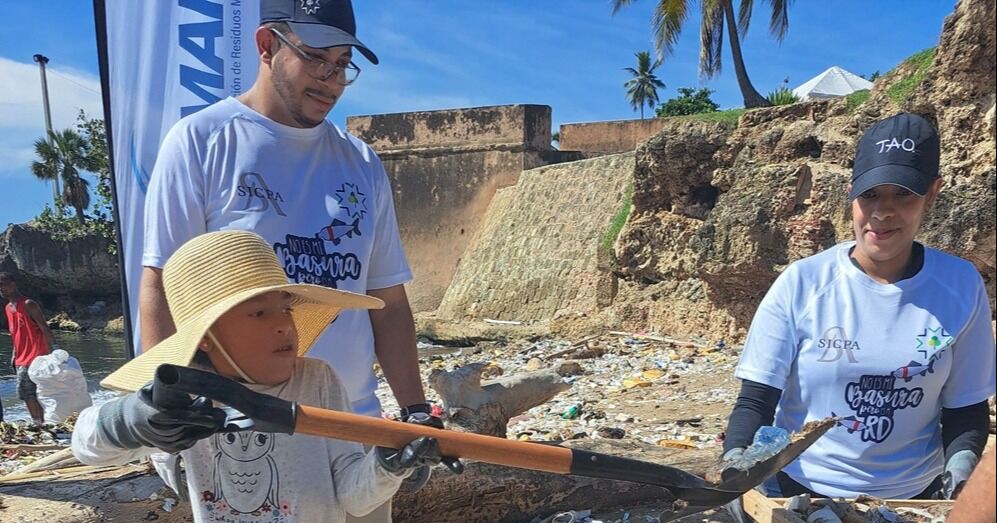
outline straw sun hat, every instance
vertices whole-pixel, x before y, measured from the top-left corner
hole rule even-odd
[[[272,248],[257,234],[244,231],[222,231],[200,235],[180,247],[167,262],[163,270],[163,283],[168,304],[177,332],[116,370],[101,382],[104,387],[126,391],[135,391],[151,381],[158,366],[165,363],[188,367],[196,353],[198,344],[215,321],[234,306],[251,298],[273,291],[284,291],[294,296],[292,316],[297,329],[299,356],[307,352],[318,337],[343,309],[378,309],[384,306],[381,300],[369,296],[308,284],[290,284]]]

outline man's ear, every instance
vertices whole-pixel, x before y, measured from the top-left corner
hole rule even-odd
[[[255,35],[255,41],[258,53],[264,63],[270,65],[278,46],[277,40],[270,29],[264,26],[261,26],[256,29]]]

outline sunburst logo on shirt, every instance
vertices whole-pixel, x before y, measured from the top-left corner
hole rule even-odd
[[[936,328],[925,328],[920,335],[916,336],[916,345],[915,349],[926,358],[932,356],[940,350],[951,344],[954,339],[950,334],[945,331],[944,327],[940,326]]]
[[[360,191],[358,187],[351,183],[344,183],[340,189],[336,190],[334,196],[341,209],[347,212],[351,220],[358,220],[364,218],[367,212],[366,199],[366,195]]]

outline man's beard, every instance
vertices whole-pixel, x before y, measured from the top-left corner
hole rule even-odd
[[[292,84],[288,79],[282,62],[276,61],[273,69],[272,80],[275,90],[287,109],[292,119],[299,125],[305,128],[310,128],[318,126],[324,121],[324,117],[318,120],[312,120],[304,115],[302,109],[305,94],[302,93],[299,97],[295,97]]]

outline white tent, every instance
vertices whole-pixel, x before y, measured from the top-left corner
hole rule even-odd
[[[824,99],[847,95],[859,90],[872,89],[873,83],[837,66],[833,66],[793,90],[794,94],[802,100],[815,99]]]

